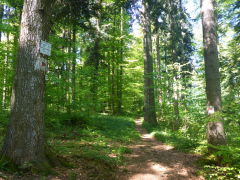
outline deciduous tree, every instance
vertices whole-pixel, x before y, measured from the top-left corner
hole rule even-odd
[[[48,42],[51,12],[51,0],[33,0],[31,1],[25,0],[22,15],[21,31],[20,35],[16,70],[12,88],[11,107],[11,113],[5,139],[1,152],[1,156],[2,156],[0,164],[6,161],[11,162],[11,167],[15,167],[13,165],[14,164],[16,168],[20,165],[24,168],[28,168],[32,163],[36,167],[44,169],[47,171],[51,169],[48,160],[49,150],[46,143],[45,132],[45,123],[44,119],[45,107],[45,76],[46,70],[47,56],[40,53],[40,39]]]

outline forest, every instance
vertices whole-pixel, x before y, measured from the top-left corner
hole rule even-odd
[[[159,179],[240,179],[240,35],[240,0],[234,0],[30,0],[0,0],[0,150],[0,179],[107,179],[112,180]]]

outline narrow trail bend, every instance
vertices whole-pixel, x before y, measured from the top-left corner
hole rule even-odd
[[[198,157],[192,155],[179,152],[175,150],[170,146],[166,145],[160,141],[156,141],[151,135],[147,133],[146,129],[143,128],[141,123],[140,118],[135,119],[136,129],[141,135],[142,139],[135,144],[128,147],[132,150],[132,154],[126,155],[127,166],[121,167],[116,177],[117,180],[202,180],[205,179],[196,175],[197,166],[194,163]]]

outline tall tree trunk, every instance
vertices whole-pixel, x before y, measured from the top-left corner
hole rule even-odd
[[[77,25],[73,24],[73,46],[72,51],[74,55],[73,57],[72,64],[72,103],[74,106],[75,102],[75,91],[76,77],[75,73],[76,61],[76,43],[75,45],[76,41],[76,26]]]
[[[97,107],[96,103],[98,98],[97,99],[98,91],[98,85],[99,87],[98,78],[98,74],[100,58],[100,41],[101,21],[101,10],[98,10],[96,21],[96,27],[97,31],[95,37],[94,51],[93,60],[94,71],[93,76],[93,81],[91,89],[92,95],[92,99],[95,104],[93,108],[94,111],[97,111]],[[98,0],[97,2],[101,7],[102,0]]]
[[[51,12],[51,0],[39,0],[29,1],[25,0],[23,10],[20,36],[16,71],[13,83],[11,102],[11,111],[9,123],[1,153],[2,158],[0,164],[4,162],[5,160],[10,159],[15,163],[22,166],[24,168],[29,167],[31,162],[34,167],[47,170],[50,166],[46,158],[48,151],[45,135],[45,123],[44,119],[45,105],[45,74],[47,70],[46,66],[42,66],[42,62],[47,63],[47,56],[40,53],[40,39],[48,42]]]
[[[121,114],[122,98],[122,72],[123,70],[121,65],[120,64],[122,63],[123,59],[123,39],[121,39],[120,44],[121,42],[120,55],[120,60],[118,62],[118,79],[117,90],[118,88],[117,93],[117,100],[118,98],[117,107],[117,113],[120,114]],[[121,6],[121,20],[120,24],[121,32],[121,38],[123,34],[123,9]]]
[[[6,48],[5,46],[6,50],[4,64],[4,73],[3,88],[3,97],[2,106],[3,110],[5,109],[6,93],[6,88],[7,90],[6,86],[7,72],[7,67],[9,52],[8,54],[9,39],[9,31],[7,30],[6,34],[7,38],[6,43]],[[7,14],[7,19],[9,19],[9,14]],[[9,13],[8,9],[7,12],[8,13]]]
[[[185,58],[186,60],[185,56],[184,41],[184,35],[182,27],[185,25],[181,23],[180,22],[181,40],[181,63],[184,64],[185,64]],[[186,75],[188,73],[184,72],[183,75],[182,80],[183,78],[183,84],[185,92],[183,96],[185,111],[186,113],[187,111],[187,103],[186,92],[187,88]],[[179,16],[181,17],[184,12],[184,9],[182,7],[182,0],[180,0],[180,12]],[[178,96],[181,97],[181,95]],[[187,118],[187,115],[186,116]]]
[[[9,39],[9,32],[7,32],[7,37],[6,46],[6,50],[4,64],[4,78],[3,82],[4,80],[3,85],[3,97],[2,106],[3,110],[5,109],[6,93],[6,87],[7,79],[6,81],[7,77],[7,68],[8,60],[9,52],[8,54]]]
[[[115,19],[116,17],[114,16],[113,31],[113,38],[112,53],[112,98],[111,96],[112,102],[111,101],[112,107],[112,113],[115,114],[115,89],[114,85],[115,75],[115,45],[114,47],[115,40]]]
[[[167,64],[168,66],[167,52],[166,39],[164,42],[164,47],[165,61],[165,68],[166,74],[165,72],[166,76],[166,79],[165,77],[166,81],[166,89],[167,99],[167,103],[169,103],[170,91],[169,86],[170,88],[169,84],[168,75],[168,71]]]
[[[145,0],[143,2],[143,29],[144,35],[143,39],[144,47],[144,73],[145,79],[144,79],[145,103],[145,113],[144,120],[154,125],[157,125],[156,115],[155,106],[154,86],[153,73],[153,69],[152,50],[151,29],[150,10],[149,5],[149,1]]]
[[[157,63],[158,79],[158,94],[159,92],[158,96],[158,100],[160,105],[162,105],[162,97],[161,82],[161,65],[160,56],[159,41],[159,35],[157,35],[156,44],[157,48],[156,46],[157,50]]]
[[[111,67],[110,58],[110,54],[108,51],[107,55],[108,63],[108,109],[110,112],[112,107],[111,104]]]
[[[58,98],[58,102],[57,109],[59,111],[61,107],[64,104],[61,102],[65,102],[65,90],[64,88],[61,88],[57,90],[61,92],[57,94]],[[65,62],[63,58],[63,62],[62,60],[60,70],[61,80],[62,82],[66,81],[66,76],[64,72],[65,70]],[[63,27],[63,32],[62,37],[65,43],[66,44],[67,44],[66,39],[66,34],[65,27]],[[63,44],[62,49],[62,53],[65,53],[65,47]],[[62,107],[63,109],[65,108],[63,107]],[[59,105],[61,106],[58,106]]]
[[[174,113],[175,115],[173,123],[173,131],[179,128],[179,116],[178,99],[178,94],[177,77],[177,69],[176,64],[177,60],[176,47],[177,40],[176,42],[175,27],[175,22],[173,9],[174,7],[173,0],[170,0],[171,9],[170,14],[171,27],[172,45],[172,55],[173,73],[173,95]]]
[[[148,68],[147,59],[148,61],[147,53],[148,49],[147,38],[147,29],[146,21],[147,15],[145,2],[143,0],[143,11],[144,15],[143,20],[143,38],[144,54],[144,121],[149,122],[150,122],[149,113],[149,99],[148,82]]]
[[[202,17],[203,33],[204,53],[205,67],[206,89],[207,99],[207,115],[213,121],[208,124],[208,143],[209,143],[215,146],[218,145],[226,145],[226,139],[222,119],[220,115],[216,116],[215,115],[216,112],[221,111],[222,105],[221,94],[220,79],[219,66],[217,46],[217,26],[214,14],[214,0],[201,0],[201,4]],[[218,156],[218,165],[220,165],[222,160],[222,156]],[[213,150],[211,147],[209,150]]]
[[[66,67],[66,93],[67,109],[67,113],[71,114],[69,113],[71,113],[70,100],[70,93],[69,89],[70,83],[69,84],[70,76],[70,57],[68,57]],[[71,28],[68,28],[68,32],[67,32],[69,44],[68,43],[68,48],[67,48],[69,55],[71,52]]]

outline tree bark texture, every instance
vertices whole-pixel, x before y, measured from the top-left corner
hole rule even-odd
[[[171,9],[170,14],[171,33],[172,39],[172,55],[173,73],[173,99],[174,109],[175,117],[173,123],[173,132],[174,130],[174,129],[178,129],[179,125],[179,115],[178,98],[178,94],[177,77],[177,68],[175,63],[177,62],[176,46],[177,44],[175,32],[175,22],[173,8],[174,8],[174,4],[173,0],[170,0]]]
[[[217,25],[215,20],[214,11],[214,4],[213,0],[202,0],[201,3],[202,16],[203,34],[204,51],[205,69],[206,86],[207,102],[207,106],[214,106],[214,113],[220,111],[222,107],[221,94],[220,80],[219,65],[218,59],[217,42]],[[215,122],[210,122],[208,125],[208,143],[215,145],[222,144],[226,144],[226,138],[224,132],[224,128],[222,120]],[[213,114],[209,110],[206,115],[209,117]]]
[[[100,34],[101,28],[101,10],[98,10],[96,20],[96,30],[97,30],[95,34],[94,41],[95,41],[94,45],[93,64],[94,67],[92,87],[91,86],[92,98],[93,102],[97,103],[98,88],[99,84],[98,83],[98,74],[100,58],[100,49],[101,33]],[[99,0],[95,3],[98,3],[100,7],[102,2],[103,1]],[[94,105],[93,110],[96,111],[97,111],[97,105]]]
[[[147,41],[147,35],[146,30],[145,28],[147,27],[143,27],[144,32],[143,37],[144,54],[144,121],[148,122],[150,121],[149,114],[149,102],[148,81],[148,71],[147,66],[148,68],[147,63],[147,51],[148,49],[146,39]],[[142,7],[145,8],[145,6]],[[145,21],[144,18],[143,21]]]
[[[145,108],[144,106],[145,113],[144,120],[154,125],[157,125],[156,115],[155,106],[154,86],[153,73],[153,69],[152,50],[151,29],[150,10],[149,5],[149,1],[145,0],[143,2],[143,29],[144,35],[143,39],[144,47],[144,74],[145,80],[144,78],[145,104]]]
[[[25,0],[23,9],[20,35],[16,71],[13,83],[11,102],[11,112],[8,126],[1,154],[9,157],[17,164],[22,165],[26,162],[31,162],[35,161],[39,163],[45,163],[44,146],[46,145],[45,132],[44,111],[45,113],[45,78],[46,68],[42,67],[42,58],[47,59],[46,55],[40,54],[40,40],[48,41],[49,36],[51,0],[33,0],[31,1]]]

